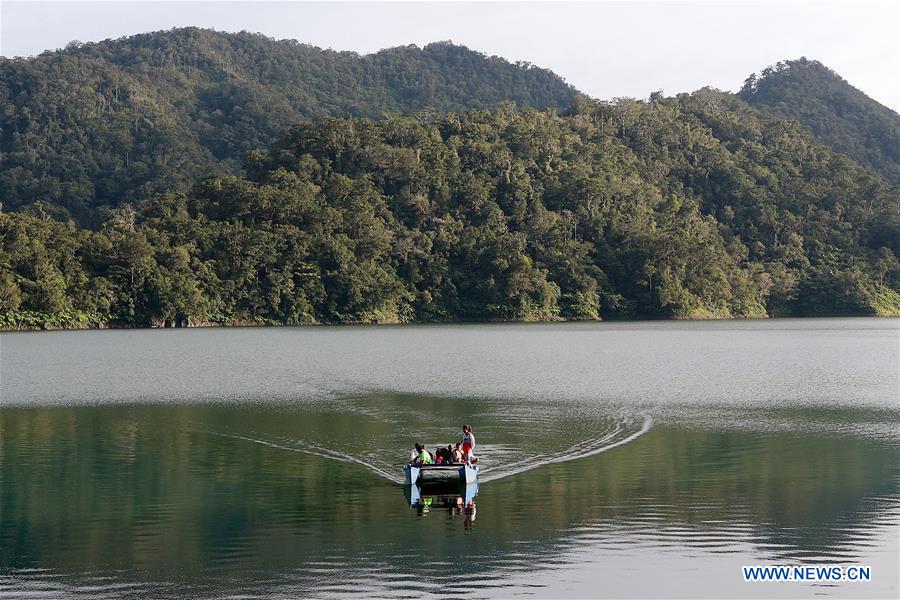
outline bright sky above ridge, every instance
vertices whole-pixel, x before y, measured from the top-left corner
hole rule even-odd
[[[782,59],[808,58],[820,60],[878,101],[900,112],[900,3],[894,2],[554,2],[392,2],[43,2],[3,1],[0,5],[0,52],[4,56],[25,56],[63,47],[72,40],[93,41],[174,27],[197,26],[226,31],[252,30],[278,39],[291,38],[325,48],[366,53],[393,46],[450,40],[490,55],[531,62],[554,71],[583,92],[604,99],[623,96],[646,97],[652,90],[663,89],[668,94],[691,91],[707,85],[727,90],[737,90],[746,76]]]

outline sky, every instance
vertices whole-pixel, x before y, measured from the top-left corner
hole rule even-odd
[[[225,31],[253,30],[278,39],[291,38],[320,47],[368,53],[392,46],[447,40],[514,61],[526,61],[552,70],[583,92],[602,100],[626,96],[644,98],[659,88],[669,95],[710,86],[725,90],[737,90],[747,76],[781,60],[805,57],[821,61],[870,96],[900,113],[900,2],[882,0],[846,2],[795,1],[619,2],[211,2],[158,1],[154,2],[49,2],[0,0],[0,55],[27,56],[62,47],[72,40],[86,42],[181,26],[199,26]]]

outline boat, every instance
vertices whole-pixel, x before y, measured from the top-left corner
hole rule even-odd
[[[406,485],[424,485],[432,483],[458,482],[465,484],[477,483],[478,466],[464,463],[451,463],[447,464],[408,464],[404,466],[404,481]]]

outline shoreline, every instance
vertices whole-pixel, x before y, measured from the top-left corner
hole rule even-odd
[[[710,322],[733,321],[768,321],[777,320],[865,318],[892,319],[900,318],[900,314],[885,315],[853,313],[841,313],[836,314],[757,316],[702,317],[678,317],[645,315],[628,318],[614,318],[580,319],[566,318],[527,320],[475,319],[392,321],[320,322],[289,324],[246,321],[219,322],[205,321],[183,325],[170,322],[163,324],[139,325],[113,322],[87,323],[70,326],[34,326],[0,327],[0,333],[54,332],[69,331],[110,330],[146,330],[260,328],[302,328],[323,327],[330,328],[353,327],[384,327],[446,325],[470,325],[576,323],[629,323],[652,322]]]

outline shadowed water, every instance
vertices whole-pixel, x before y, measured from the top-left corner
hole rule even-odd
[[[667,324],[243,330],[3,335],[0,339],[0,584],[5,597],[148,597],[445,596],[720,597],[809,596],[897,597],[900,554],[900,411],[897,406],[897,320],[817,320],[722,324]],[[475,426],[483,468],[475,518],[436,502],[424,510],[411,508],[399,484],[400,468],[416,438],[431,446],[456,440],[463,420]],[[865,584],[744,584],[741,564],[871,564],[874,580]],[[555,370],[537,369],[541,358]]]

